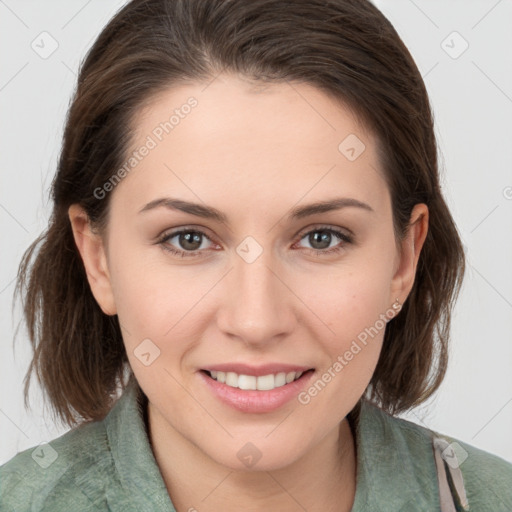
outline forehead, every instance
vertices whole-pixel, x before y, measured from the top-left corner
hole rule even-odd
[[[325,158],[339,155],[338,143],[349,134],[357,135],[367,146],[373,144],[373,136],[365,130],[356,117],[341,101],[309,84],[288,81],[259,84],[248,81],[238,76],[221,74],[210,82],[182,84],[160,92],[147,100],[134,119],[133,125],[138,141],[151,134],[158,144],[189,136],[192,127],[197,144],[215,146],[232,142],[232,149],[249,149],[256,144],[262,151],[277,148],[284,149],[289,148],[297,152],[302,148],[326,152]],[[282,141],[288,142],[285,148],[280,147]],[[189,145],[193,141],[188,137]]]
[[[211,82],[182,84],[161,92],[148,100],[133,119],[134,136],[127,158],[137,152],[138,156],[118,189],[126,188],[126,193],[148,201],[167,192],[175,197],[180,190],[189,200],[227,198],[231,192],[238,197],[244,196],[248,203],[278,197],[284,202],[297,203],[305,193],[311,201],[324,196],[335,188],[338,193],[359,194],[361,200],[376,202],[380,201],[385,184],[379,169],[375,139],[358,121],[351,111],[327,94],[309,84],[288,82],[261,84],[254,84],[234,75],[220,75]]]

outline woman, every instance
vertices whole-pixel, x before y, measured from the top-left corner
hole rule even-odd
[[[135,0],[126,5],[103,30],[84,61],[67,121],[58,171],[53,184],[54,211],[47,232],[28,249],[20,269],[18,288],[25,296],[25,314],[35,352],[29,372],[37,374],[57,414],[75,428],[51,443],[18,454],[0,469],[1,510],[315,511],[512,510],[512,465],[498,457],[395,416],[427,400],[441,384],[446,368],[451,311],[464,275],[464,254],[458,233],[440,190],[432,116],[424,84],[411,56],[391,25],[369,1]]]

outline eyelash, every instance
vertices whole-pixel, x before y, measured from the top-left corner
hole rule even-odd
[[[345,244],[352,244],[353,240],[352,237],[334,228],[321,226],[317,226],[312,229],[300,235],[299,241],[301,240],[311,233],[322,231],[332,233],[343,242],[343,244],[327,249],[314,249],[305,247],[304,249],[313,252],[314,255],[321,256],[331,255],[339,252],[344,249]],[[205,233],[197,229],[188,228],[184,228],[179,230],[168,233],[164,233],[157,241],[156,243],[161,245],[164,250],[181,257],[196,257],[201,256],[202,251],[197,250],[193,251],[185,251],[176,249],[167,243],[169,240],[182,233],[197,233],[202,235],[210,241],[212,241]]]

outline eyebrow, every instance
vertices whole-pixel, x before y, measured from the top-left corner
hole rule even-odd
[[[164,197],[152,201],[146,204],[138,213],[141,213],[149,211],[159,207],[163,207],[174,210],[178,210],[187,213],[200,217],[217,221],[223,223],[228,223],[228,217],[216,208],[174,198]],[[313,203],[306,205],[293,208],[287,216],[287,220],[301,219],[315,214],[338,210],[347,207],[355,207],[363,209],[370,212],[374,212],[370,205],[353,198],[344,198],[342,197]]]

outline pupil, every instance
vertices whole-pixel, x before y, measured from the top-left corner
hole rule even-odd
[[[331,235],[329,232],[325,231],[318,231],[311,235],[310,236],[310,242],[313,247],[318,249],[321,249],[329,247],[331,239]],[[318,243],[319,241],[322,246],[323,247],[314,247],[314,243]],[[319,234],[320,232],[320,236],[316,236]],[[313,244],[312,241],[314,242]]]
[[[188,232],[186,233],[182,233],[180,239],[180,244],[184,249],[189,250],[193,250],[198,248],[201,244],[201,234],[194,232]],[[197,243],[197,246],[193,245]],[[191,244],[192,246],[188,245]]]

